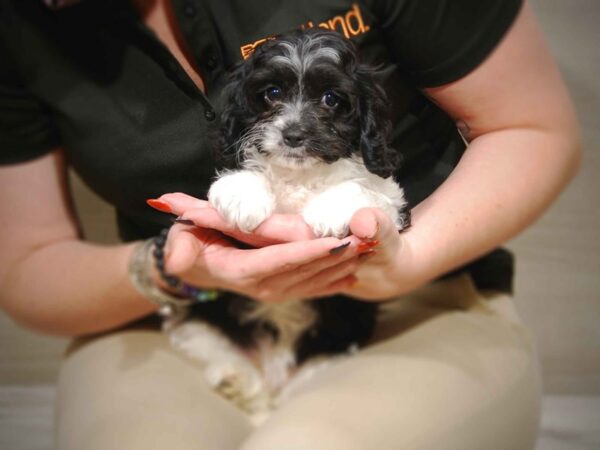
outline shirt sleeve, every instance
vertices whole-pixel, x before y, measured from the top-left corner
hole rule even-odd
[[[49,152],[59,144],[59,137],[49,112],[40,101],[31,94],[19,78],[17,71],[8,52],[0,39],[0,164],[12,164],[28,161]]]
[[[476,68],[495,48],[512,25],[522,5],[522,0],[389,0],[384,2],[374,1],[373,7],[392,54],[419,87],[435,87],[458,80]]]

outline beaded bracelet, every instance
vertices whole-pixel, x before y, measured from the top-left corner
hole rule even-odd
[[[162,280],[179,294],[187,299],[197,302],[205,302],[217,300],[220,295],[219,291],[202,289],[188,284],[184,282],[179,278],[165,272],[164,249],[169,231],[168,227],[160,231],[160,233],[153,241],[154,245],[153,254],[155,266]]]

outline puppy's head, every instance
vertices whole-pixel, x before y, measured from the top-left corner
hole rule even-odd
[[[270,164],[291,168],[300,167],[306,168],[318,163],[331,163],[350,156],[355,152],[360,152],[369,171],[384,177],[390,176],[398,166],[399,155],[387,145],[390,123],[388,118],[385,92],[373,81],[373,69],[361,64],[354,46],[340,34],[320,29],[311,29],[307,31],[295,31],[268,41],[257,49],[253,55],[234,70],[224,92],[226,105],[221,117],[226,158],[242,156],[250,150],[258,152],[268,159]]]

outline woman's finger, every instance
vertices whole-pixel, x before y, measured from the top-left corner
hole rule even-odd
[[[199,199],[183,193],[166,193],[155,199],[150,199],[146,202],[152,207],[162,212],[171,213],[180,217],[185,220],[190,220],[200,227],[216,229],[238,240],[257,246],[263,246],[278,243],[312,239],[315,237],[311,229],[299,215],[287,214],[275,214],[263,222],[253,233],[245,233],[229,225],[217,211],[208,201]]]
[[[212,253],[221,253],[225,250],[237,250],[225,236],[214,230],[176,224],[170,230],[166,246],[165,268],[168,273],[179,274],[191,269],[195,266],[200,258],[204,255]]]
[[[253,280],[257,282],[267,277],[296,269],[301,266],[330,255],[342,246],[346,246],[356,238],[350,238],[343,241],[336,238],[322,238],[314,240],[273,245],[257,249],[240,250],[236,249],[228,253],[228,258],[220,258],[218,262],[224,269],[233,267],[238,277]]]
[[[289,290],[298,285],[302,285],[305,282],[312,279],[318,274],[330,269],[340,268],[342,264],[352,259],[359,258],[353,248],[344,248],[340,254],[326,256],[307,264],[302,265],[292,270],[281,273],[265,278],[259,284],[258,289],[266,290],[274,292],[280,292]]]
[[[166,193],[155,199],[150,199],[146,202],[151,206],[163,212],[171,213],[175,215],[179,216],[191,209],[207,208],[211,206],[206,200],[202,200],[183,193]]]
[[[185,220],[190,220],[200,227],[216,229],[240,241],[245,242],[258,247],[262,247],[274,244],[305,240],[314,239],[314,235],[311,229],[304,221],[301,216],[289,214],[275,214],[270,217],[251,233],[245,233],[228,224],[218,212],[210,206],[188,210],[180,217]]]
[[[346,292],[353,288],[359,281],[359,279],[354,273],[333,282],[329,285],[323,288],[318,291],[311,294],[310,297],[315,299],[317,298],[326,297]]]
[[[303,219],[300,215],[286,214],[274,214],[266,220],[254,231],[254,235],[263,237],[281,242],[287,242],[309,240],[314,239],[315,236],[311,228]]]
[[[360,264],[358,257],[356,257],[324,270],[305,280],[292,286],[283,292],[283,298],[290,298],[295,297],[306,298],[316,297],[317,294],[322,292],[333,284],[355,273]]]
[[[174,274],[182,273],[193,266],[198,254],[204,249],[204,244],[189,232],[189,227],[181,225],[175,225],[170,228],[165,251],[165,268],[166,272]]]

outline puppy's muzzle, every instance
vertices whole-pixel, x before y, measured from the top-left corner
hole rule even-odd
[[[283,141],[288,147],[293,148],[297,148],[303,146],[306,138],[306,132],[297,124],[293,124],[286,127],[282,132]]]

